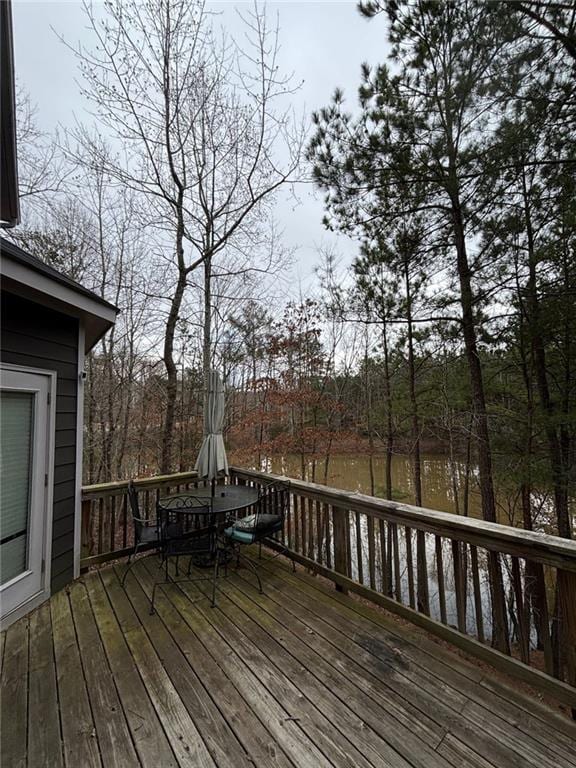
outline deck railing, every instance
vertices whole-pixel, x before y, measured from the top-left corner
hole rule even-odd
[[[557,537],[421,508],[297,480],[232,467],[230,482],[260,486],[276,479],[289,480],[291,501],[284,531],[284,542],[299,563],[334,582],[339,590],[354,592],[504,671],[519,678],[576,710],[576,542]],[[127,482],[85,487],[83,495],[83,567],[126,555],[132,542],[125,494]],[[156,498],[169,492],[178,492],[198,485],[194,472],[135,481],[143,510],[153,517]]]
[[[129,555],[134,545],[134,536],[127,496],[128,480],[84,486],[82,492],[81,568],[83,569]],[[161,475],[133,481],[138,494],[140,513],[144,518],[156,520],[156,504],[160,496],[182,492],[198,486],[196,471],[166,475]]]

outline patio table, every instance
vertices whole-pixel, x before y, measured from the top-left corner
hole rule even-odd
[[[158,505],[167,511],[171,511],[171,499],[174,500],[173,512],[177,515],[181,515],[196,526],[201,526],[207,523],[207,517],[214,519],[221,533],[227,522],[227,517],[230,513],[237,512],[252,507],[258,502],[259,494],[258,489],[248,486],[225,485],[227,486],[216,486],[214,497],[210,487],[193,489],[186,492],[162,497],[158,500]],[[202,567],[211,567],[214,558],[205,556],[194,559],[195,565]],[[204,501],[212,503],[211,512],[207,513],[205,507],[195,503]],[[193,503],[189,506],[182,506],[183,502],[188,496]]]
[[[216,486],[215,494],[212,498],[212,488],[199,488],[160,498],[158,503],[165,509],[170,509],[170,498],[181,500],[188,496],[192,499],[212,501],[212,514],[217,515],[243,510],[256,504],[259,496],[258,489],[249,486],[235,485],[228,485],[224,486]],[[176,510],[187,515],[194,515],[194,506]]]

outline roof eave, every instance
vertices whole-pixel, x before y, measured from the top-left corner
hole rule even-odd
[[[16,140],[16,120],[14,74],[14,63],[11,6],[10,0],[3,0],[0,4],[0,120],[0,228],[10,228],[19,223],[20,217]]]
[[[72,288],[59,282],[3,254],[2,263],[2,288],[32,300],[38,303],[82,320],[85,330],[85,352],[89,352],[114,324],[119,310],[106,302],[76,291]]]

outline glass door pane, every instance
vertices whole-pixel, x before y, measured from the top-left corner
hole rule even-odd
[[[0,394],[0,586],[14,578],[28,568],[28,535],[30,512],[35,393],[3,390]]]

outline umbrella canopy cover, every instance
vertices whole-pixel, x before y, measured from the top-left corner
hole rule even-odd
[[[225,405],[223,384],[217,371],[211,371],[209,375],[209,386],[207,396],[207,406],[205,410],[204,438],[195,467],[199,477],[211,481],[215,480],[221,474],[229,475],[227,458],[222,434]]]

